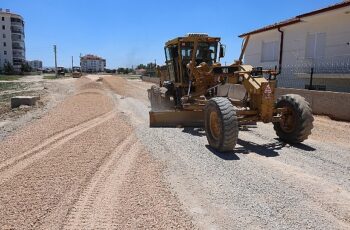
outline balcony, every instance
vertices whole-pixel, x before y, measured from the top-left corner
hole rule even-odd
[[[25,58],[24,53],[18,51],[14,51],[13,54],[13,58],[20,59],[24,59]]]
[[[25,61],[24,59],[20,58],[13,58],[13,64],[14,66],[23,64]]]
[[[21,29],[11,26],[11,32],[14,33],[24,35],[24,31]]]
[[[12,27],[13,26],[17,26],[23,28],[24,26],[23,22],[11,22]]]
[[[12,34],[12,36],[11,37],[13,42],[17,42],[24,43],[24,39],[23,35],[16,34]]]
[[[20,46],[13,46],[12,49],[15,50],[20,50],[25,51],[25,48]]]

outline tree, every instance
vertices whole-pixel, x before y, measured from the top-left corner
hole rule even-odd
[[[13,66],[10,62],[6,62],[4,65],[4,66],[3,70],[6,75],[10,75],[14,74],[15,70],[14,72],[14,68]]]
[[[127,74],[133,71],[134,70],[127,68],[123,68],[121,67],[117,69],[117,72],[120,74]]]
[[[27,73],[32,71],[32,67],[30,66],[28,62],[25,62],[21,64],[21,72],[23,73]]]
[[[125,71],[125,69],[123,68],[118,68],[117,71],[119,74],[123,74]]]
[[[144,64],[140,64],[135,68],[138,69],[146,69],[146,66]]]
[[[146,69],[148,70],[152,70],[156,68],[156,64],[154,63],[148,63]]]

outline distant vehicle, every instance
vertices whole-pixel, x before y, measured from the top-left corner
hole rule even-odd
[[[45,68],[44,70],[43,68],[43,73],[55,73],[55,70],[51,68]]]
[[[65,76],[65,68],[63,67],[57,67],[57,75]]]
[[[73,67],[72,72],[72,77],[75,78],[80,78],[82,76],[81,69],[80,67]]]

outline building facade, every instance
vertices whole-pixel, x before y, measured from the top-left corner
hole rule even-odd
[[[32,61],[28,61],[28,63],[34,71],[42,70],[43,68],[43,66],[42,61],[38,60],[34,60]]]
[[[8,9],[6,10],[0,9],[0,64],[0,68],[3,69],[5,63],[9,63],[14,66],[15,71],[20,71],[22,63],[26,62],[25,61],[25,43],[24,24],[24,20],[20,15],[12,13]]]
[[[281,70],[281,74],[278,81],[280,87],[309,88],[311,73],[313,71],[312,82],[314,89],[335,91],[350,92],[350,2],[346,1],[328,7],[297,16],[291,19],[255,30],[239,36],[245,39],[250,38],[244,54],[244,63],[256,66],[261,66],[267,68],[276,68]]]
[[[81,71],[84,72],[91,73],[104,72],[105,70],[106,64],[106,60],[98,56],[89,54],[89,55],[82,56],[80,59]]]

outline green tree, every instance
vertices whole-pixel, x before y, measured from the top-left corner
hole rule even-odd
[[[30,66],[28,62],[25,62],[21,64],[21,72],[23,73],[27,73],[32,71],[32,67]]]
[[[146,65],[142,64],[140,64],[135,68],[138,69],[146,69],[147,68]]]
[[[6,75],[11,75],[15,73],[13,65],[9,62],[6,62],[4,65],[4,66],[3,70]]]
[[[120,67],[120,68],[117,69],[117,72],[120,74],[124,74],[125,70],[125,69]]]

